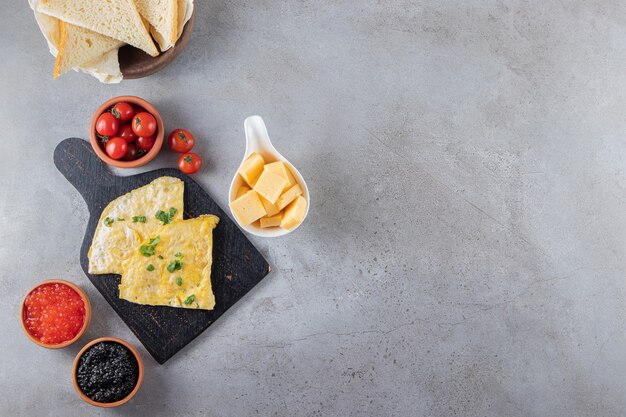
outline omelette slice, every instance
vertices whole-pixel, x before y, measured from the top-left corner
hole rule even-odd
[[[163,224],[176,219],[182,219],[183,213],[183,202],[184,182],[178,178],[163,176],[144,186],[138,188],[111,201],[104,209],[99,220],[88,255],[89,263],[88,273],[99,274],[112,273],[119,274],[123,272],[122,265],[125,260],[129,258],[142,241],[153,235]]]
[[[212,291],[211,278],[213,231],[220,219],[213,215],[204,215],[193,219],[177,220],[160,228],[156,233],[143,241],[134,251],[129,259],[124,262],[124,270],[119,288],[120,298],[139,304],[159,305],[183,308],[212,310],[215,305],[215,299]]]

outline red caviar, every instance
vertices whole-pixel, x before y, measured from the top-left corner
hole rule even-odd
[[[73,339],[81,330],[84,324],[86,313],[84,301],[76,291],[67,285],[59,283],[52,283],[39,286],[29,293],[24,302],[23,318],[26,329],[32,336],[45,344],[54,345]]]

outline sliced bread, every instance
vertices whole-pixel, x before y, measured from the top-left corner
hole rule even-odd
[[[123,45],[123,42],[87,29],[67,23],[63,21],[59,20],[59,46],[54,68],[54,79],[71,69],[93,61],[112,50],[117,49]]]
[[[50,15],[77,26],[83,27],[99,33],[122,41],[138,48],[153,56],[157,56],[159,53],[144,24],[133,0],[40,0],[35,6],[37,11]]]
[[[139,12],[162,37],[165,42],[172,45],[178,40],[178,12],[179,6],[177,0],[134,0]]]

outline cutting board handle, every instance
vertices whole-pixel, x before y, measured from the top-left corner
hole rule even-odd
[[[57,168],[66,178],[79,192],[87,204],[90,211],[97,205],[98,201],[102,201],[102,195],[113,194],[111,187],[116,181],[116,177],[107,170],[105,165],[94,153],[89,142],[78,138],[68,138],[59,143],[54,152],[54,162]]]

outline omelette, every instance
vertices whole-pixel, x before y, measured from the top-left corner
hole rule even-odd
[[[212,247],[212,234],[220,219],[213,215],[203,215],[196,218],[184,220],[180,219],[164,225],[143,240],[123,263],[123,272],[119,290],[120,298],[139,304],[159,305],[183,308],[212,310],[216,304],[211,285]]]
[[[105,207],[100,217],[88,255],[89,262],[88,273],[103,274],[109,273],[122,274],[124,261],[128,260],[142,242],[150,236],[155,236],[155,232],[165,224],[183,217],[183,202],[184,182],[178,178],[163,176],[144,186],[138,188],[113,200]]]

